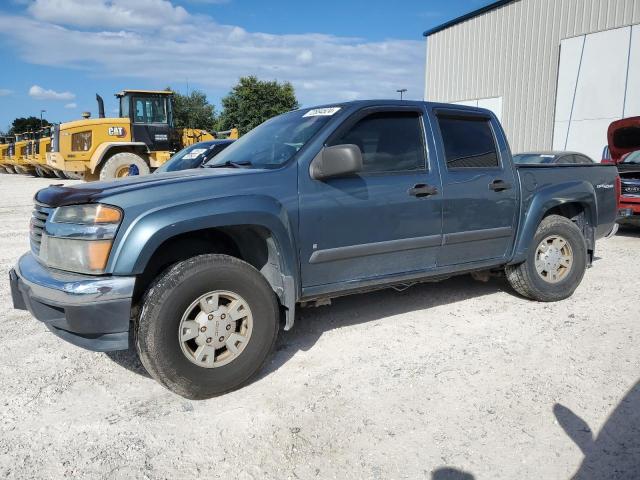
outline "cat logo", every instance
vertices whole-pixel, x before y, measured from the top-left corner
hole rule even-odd
[[[108,128],[108,136],[125,137],[126,135],[126,129],[123,127],[119,127],[113,126]]]

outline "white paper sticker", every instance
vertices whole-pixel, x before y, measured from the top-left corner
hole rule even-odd
[[[206,151],[206,149],[201,148],[197,148],[195,149],[194,149],[188,153],[182,158],[187,159],[192,159],[196,158],[200,155]]]
[[[303,119],[304,117],[325,116],[331,116],[333,115],[340,110],[341,107],[329,107],[325,108],[321,108],[309,110],[308,112],[303,115]]]

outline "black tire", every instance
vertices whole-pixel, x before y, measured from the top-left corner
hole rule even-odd
[[[135,326],[135,343],[141,362],[152,377],[171,391],[189,399],[205,399],[225,393],[238,388],[245,384],[263,367],[274,347],[279,327],[279,309],[275,294],[263,276],[252,266],[236,258],[226,255],[208,254],[194,257],[176,264],[158,277],[145,294],[141,311]],[[182,315],[199,296],[216,290],[224,290],[237,293],[247,301],[253,317],[253,331],[246,345],[240,354],[228,364],[212,368],[205,368],[190,361],[182,350],[178,335]]]
[[[582,280],[587,266],[587,247],[585,239],[581,231],[575,223],[564,217],[556,215],[550,215],[542,220],[535,234],[525,262],[518,265],[506,267],[506,276],[512,287],[520,294],[531,299],[544,302],[552,302],[566,299],[572,295]],[[543,278],[536,270],[535,263],[538,247],[543,240],[551,235],[558,235],[567,241],[573,253],[573,262],[569,270],[561,280],[556,283],[551,283]]]
[[[125,167],[128,169],[130,165],[135,165],[138,169],[140,175],[146,175],[150,173],[150,167],[144,159],[138,155],[130,152],[121,152],[112,156],[105,161],[100,170],[99,177],[101,181],[105,181],[123,177],[121,173]]]
[[[78,172],[69,171],[65,171],[64,174],[67,179],[76,180],[84,180],[85,175],[84,171]]]
[[[59,170],[54,170],[53,172],[55,176],[56,177],[62,179],[66,179],[67,177],[65,176],[63,171]]]

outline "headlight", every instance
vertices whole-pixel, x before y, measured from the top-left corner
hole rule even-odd
[[[122,214],[120,210],[114,207],[100,204],[86,204],[84,205],[67,206],[57,208],[47,224],[42,237],[39,255],[42,261],[51,267],[74,272],[95,274],[104,272],[116,232],[122,218]]]
[[[82,225],[107,224],[116,224],[120,222],[121,218],[121,211],[115,207],[99,204],[86,204],[84,205],[76,205],[57,208],[53,216],[51,221],[55,223],[84,224]]]

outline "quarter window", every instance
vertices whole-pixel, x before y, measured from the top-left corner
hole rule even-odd
[[[466,118],[439,116],[438,121],[443,141],[447,165],[449,169],[472,168],[494,168],[499,167],[498,153],[492,131],[488,120],[483,118]]]
[[[421,115],[417,112],[379,112],[364,117],[346,132],[330,142],[331,145],[354,144],[361,150],[363,158],[363,172],[382,172],[413,171],[425,168],[426,159],[421,120]]]

